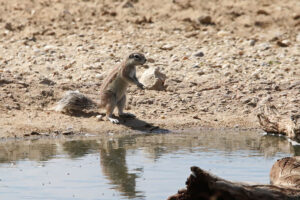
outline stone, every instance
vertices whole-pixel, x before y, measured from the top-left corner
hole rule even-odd
[[[281,41],[277,41],[277,45],[281,47],[287,47],[291,44],[289,40],[283,40]]]
[[[208,25],[212,25],[213,24],[211,16],[200,16],[198,19],[198,20],[201,24]]]
[[[152,63],[156,62],[155,61],[153,58],[149,58],[148,57],[147,62]]]
[[[160,49],[165,50],[171,50],[175,47],[173,46],[175,45],[165,44],[161,46]]]
[[[96,78],[100,80],[103,80],[104,79],[104,75],[102,74],[96,74],[95,77]]]
[[[197,73],[199,76],[204,75],[206,73],[202,70],[199,70]]]
[[[270,14],[266,11],[264,10],[258,10],[257,13],[259,15],[266,15],[266,16]]]
[[[166,75],[160,72],[158,67],[154,67],[147,69],[142,75],[140,79],[141,83],[147,88],[145,89],[155,90],[159,90],[157,91],[163,90],[165,89],[165,85]]]
[[[200,52],[194,54],[195,57],[203,57],[204,55],[204,53],[200,51]]]
[[[229,36],[230,34],[230,32],[222,30],[220,30],[217,34],[217,36],[222,37]]]
[[[14,31],[14,29],[11,23],[6,23],[4,27],[5,29],[10,31]]]
[[[268,43],[262,43],[259,45],[259,49],[263,51],[267,50],[271,48],[271,45]]]
[[[53,81],[47,78],[43,78],[40,80],[40,84],[48,85],[51,86],[49,85],[54,85],[57,84]]]
[[[298,33],[296,37],[296,41],[299,42],[300,42],[300,33]]]
[[[122,6],[122,8],[133,8],[134,7],[133,3],[129,1],[125,1]]]
[[[250,47],[251,46],[254,46],[256,42],[256,40],[255,39],[251,39],[249,42]]]
[[[228,71],[224,73],[224,77],[225,75],[226,77],[231,75],[232,74]]]

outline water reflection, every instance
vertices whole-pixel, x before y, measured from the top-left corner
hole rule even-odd
[[[273,157],[277,154],[285,154],[300,155],[300,146],[294,146],[283,137],[267,135],[262,136],[261,134],[250,132],[225,132],[211,131],[209,132],[195,132],[176,134],[136,135],[115,138],[111,137],[101,137],[86,139],[47,140],[25,141],[18,141],[4,142],[0,143],[0,163],[8,163],[25,160],[42,161],[47,161],[60,155],[66,155],[71,159],[75,159],[82,158],[90,154],[98,154],[100,161],[99,171],[109,182],[110,187],[119,192],[124,197],[133,199],[136,198],[141,198],[145,196],[145,192],[137,188],[137,181],[143,172],[143,168],[133,171],[129,169],[127,160],[129,151],[136,150],[143,152],[143,156],[155,162],[159,162],[162,157],[169,154],[180,154],[189,155],[195,152],[201,152],[218,153],[226,156],[229,152],[248,151],[247,157]]]
[[[126,150],[124,147],[124,142],[125,138],[120,138],[115,141],[108,141],[101,143],[104,144],[100,146],[100,163],[103,174],[110,180],[111,184],[115,186],[114,189],[118,190],[124,196],[131,198],[137,197],[138,192],[136,190],[136,182],[137,174],[133,173],[129,173],[126,162]]]
[[[278,136],[272,135],[265,135],[260,138],[260,144],[259,148],[260,152],[265,153],[263,154],[267,157],[271,157],[275,155],[276,153],[280,152],[294,154],[292,155],[296,156],[298,155],[296,151],[299,147],[300,146],[293,146],[286,138]]]
[[[81,157],[87,154],[92,150],[94,150],[98,148],[99,144],[94,140],[76,140],[72,141],[67,141],[63,142],[62,147],[63,145],[63,149],[70,157],[71,158],[76,158]]]
[[[0,163],[8,163],[20,160],[29,159],[29,160],[42,161],[46,161],[52,158],[52,156],[57,154],[57,149],[55,144],[44,141],[26,141],[22,142],[14,142],[0,143]]]

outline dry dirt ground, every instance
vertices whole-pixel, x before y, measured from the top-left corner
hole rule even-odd
[[[109,0],[0,0],[0,137],[20,137],[27,135],[40,133],[83,132],[95,133],[122,132],[134,129],[152,131],[157,129],[156,125],[163,129],[175,129],[202,126],[218,128],[225,127],[258,128],[257,116],[260,106],[267,102],[274,103],[282,114],[299,114],[300,91],[300,0],[246,0],[242,1],[230,0],[213,0],[209,1],[199,0],[131,0],[127,1]],[[70,116],[50,110],[67,90],[78,90],[96,100],[99,96],[99,88],[106,73],[121,62],[124,57],[133,52],[143,52],[150,61],[146,67],[137,68],[139,77],[147,67],[159,67],[167,76],[165,91],[146,90],[141,92],[136,86],[129,87],[127,110],[137,115],[137,120],[127,120],[121,125],[113,125],[106,121],[98,121],[95,115],[101,110]]]

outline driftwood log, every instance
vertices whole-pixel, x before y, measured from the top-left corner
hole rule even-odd
[[[284,158],[278,161],[274,164],[270,173],[271,181],[274,185],[253,185],[242,183],[231,182],[213,175],[208,172],[197,167],[191,167],[192,173],[186,182],[186,189],[181,190],[176,194],[168,198],[168,200],[239,200],[291,200],[300,199],[300,176],[300,157],[293,157],[289,158]]]
[[[300,156],[295,156],[297,157],[289,157],[283,158],[277,161],[272,167],[270,173],[270,183],[273,185],[286,187],[291,188],[295,188],[300,189]]]
[[[269,105],[267,104],[262,107],[261,106],[260,112],[257,116],[261,127],[264,131],[268,133],[279,134],[285,135],[293,140],[300,141],[300,115],[283,116],[278,112],[276,107],[273,105]]]

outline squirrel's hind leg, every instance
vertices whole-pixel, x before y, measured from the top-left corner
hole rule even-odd
[[[123,111],[125,107],[126,103],[126,95],[124,95],[121,99],[121,100],[117,102],[118,112],[118,113],[120,117],[129,118],[135,118],[135,115],[134,115],[130,113],[124,113]]]

